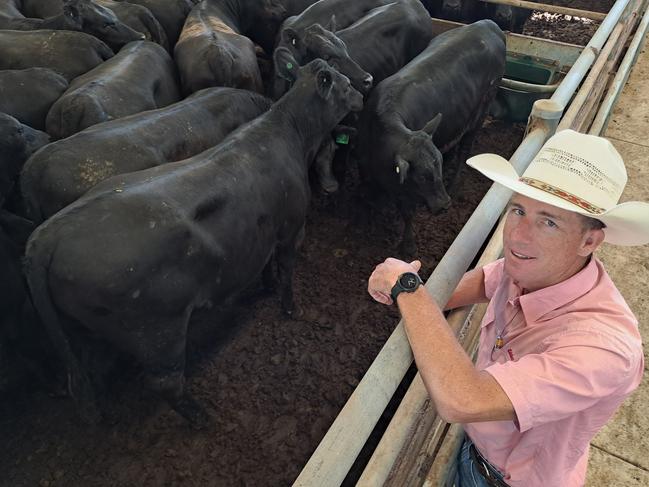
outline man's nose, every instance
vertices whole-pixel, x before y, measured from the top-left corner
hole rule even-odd
[[[532,231],[531,226],[529,222],[527,222],[525,218],[521,218],[514,224],[510,234],[511,238],[514,242],[519,242],[524,243],[529,242],[532,238]]]

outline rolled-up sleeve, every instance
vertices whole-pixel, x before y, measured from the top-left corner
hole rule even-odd
[[[517,416],[518,429],[523,432],[539,425],[562,419],[590,407],[602,398],[617,394],[627,394],[638,386],[642,376],[642,357],[635,348],[629,347],[609,334],[593,332],[592,327],[590,331],[580,330],[566,332],[551,338],[548,348],[542,353],[526,355],[519,360],[493,364],[485,369],[500,385],[511,401]]]
[[[500,259],[483,266],[485,293],[487,298],[491,300],[503,277],[504,265],[504,259]]]

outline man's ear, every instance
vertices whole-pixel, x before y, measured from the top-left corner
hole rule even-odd
[[[277,74],[291,83],[293,83],[297,77],[299,66],[292,53],[286,48],[282,47],[278,47],[273,54],[273,59]]]
[[[605,233],[603,229],[589,229],[584,232],[584,234],[581,247],[578,253],[580,256],[585,257],[589,256],[599,248],[603,242],[605,237]]]

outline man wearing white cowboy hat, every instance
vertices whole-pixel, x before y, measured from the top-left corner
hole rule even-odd
[[[466,437],[459,458],[457,486],[523,486],[527,487],[580,486],[584,484],[590,441],[640,382],[644,366],[641,340],[634,316],[597,258],[591,255],[603,241],[623,245],[643,245],[649,243],[649,204],[640,202],[618,203],[627,179],[623,160],[608,140],[567,130],[551,137],[520,178],[507,160],[493,154],[484,154],[468,159],[467,164],[515,192],[508,206],[503,236],[504,258],[465,274],[447,305],[447,309],[490,301],[483,321],[476,365],[461,348],[437,304],[420,285],[418,260],[410,263],[391,258],[378,265],[368,281],[369,294],[382,304],[398,304],[420,374],[439,414],[449,422],[464,423]]]

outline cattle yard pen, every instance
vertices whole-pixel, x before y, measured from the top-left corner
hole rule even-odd
[[[530,114],[524,139],[510,160],[519,173],[523,171],[548,138],[558,129],[569,128],[596,135],[603,132],[614,104],[634,63],[646,32],[649,17],[644,0],[618,0],[603,20],[597,32],[571,63],[571,67],[550,98],[536,101]],[[417,374],[357,483],[361,486],[388,485],[450,485],[454,474],[453,463],[461,438],[460,427],[447,425],[437,415]],[[296,486],[336,486],[343,482],[410,366],[413,358],[402,324],[400,322],[354,391],[295,482]],[[429,278],[425,285],[441,307],[446,303],[464,272],[468,269],[495,225],[511,194],[508,190],[494,184],[485,196]],[[449,321],[469,354],[475,347],[478,328],[485,306],[477,306],[470,310],[457,310],[449,315]],[[483,0],[485,1],[592,18],[597,17],[587,12],[515,0]],[[501,254],[499,225],[480,258],[479,265],[493,260]],[[537,40],[508,34],[508,47],[527,45],[538,50]],[[555,46],[551,53],[561,52],[560,42],[542,41],[544,57],[548,57],[547,46]],[[445,30],[453,25],[433,19],[434,29]],[[627,51],[627,41],[635,31]]]

